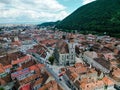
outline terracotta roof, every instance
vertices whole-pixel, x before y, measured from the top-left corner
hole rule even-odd
[[[51,81],[49,82],[39,89],[40,90],[64,90],[55,82],[57,81]]]
[[[0,73],[6,72],[5,71],[6,69],[11,68],[12,68],[12,65],[8,65],[4,66],[0,63]]]
[[[31,90],[30,83],[24,85],[18,90]]]
[[[62,54],[69,53],[68,45],[64,40],[60,40],[56,43],[56,48],[60,51],[58,52]]]
[[[102,79],[105,84],[106,85],[111,86],[109,85],[114,85],[114,82],[107,77],[105,77]]]
[[[32,53],[36,53],[40,55],[41,57],[45,58],[47,54],[48,50],[44,45],[39,44],[39,45],[34,46],[33,49],[28,50],[28,52]]]
[[[0,85],[5,85],[7,83],[2,79],[0,77]]]
[[[107,54],[103,54],[106,60],[110,60],[115,59],[114,55],[112,54],[114,53],[105,53]]]
[[[20,41],[19,41],[12,42],[12,45],[15,45],[20,46],[21,44],[21,42]]]
[[[34,65],[33,65],[29,67],[16,72],[12,73],[11,75],[14,79],[16,76],[16,78],[20,76],[21,75],[26,74],[33,70],[38,71],[39,71],[39,75],[40,73],[40,68],[41,70],[44,66],[40,64],[36,64]]]
[[[34,87],[35,86],[39,85],[43,83],[44,78],[40,78],[34,82],[32,86]]]
[[[27,52],[32,53],[36,53],[37,51],[37,49],[30,49],[28,50],[27,51]]]
[[[39,70],[40,68],[36,65],[38,64],[31,66],[29,68],[30,71],[35,70]]]
[[[119,79],[120,79],[120,69],[118,68],[116,69],[114,69],[112,73],[113,76]]]
[[[86,66],[84,64],[80,63],[75,63],[74,67],[75,65],[75,68]]]
[[[83,78],[79,81],[82,83],[88,83],[88,77],[84,78]]]
[[[11,76],[9,73],[8,75],[0,79],[0,83],[2,84],[6,84],[12,81]]]
[[[54,39],[48,39],[40,41],[40,43],[45,45],[48,46],[52,46],[58,41]]]
[[[82,90],[85,90],[86,83],[81,83],[80,88],[81,86]],[[88,90],[87,88],[86,90]],[[90,88],[89,87],[89,89],[90,89]]]
[[[97,73],[97,71],[93,68],[89,69],[89,72],[87,73]]]
[[[37,78],[41,76],[38,72],[37,74],[35,74],[22,80],[18,82],[21,84],[19,85],[23,85],[35,80]]]
[[[86,73],[88,71],[87,68],[88,67],[78,67],[80,68],[76,68],[75,71],[75,72],[79,74]]]
[[[74,81],[79,75],[77,73],[74,73],[70,74],[69,79],[70,77],[70,80]]]
[[[38,67],[41,68],[45,67],[45,65],[43,64],[37,64]]]
[[[30,61],[23,63],[22,62],[22,66],[23,70],[25,68],[27,68],[36,64],[35,60],[30,60]]]
[[[81,83],[81,86],[82,90],[94,90],[96,88],[103,88],[104,84],[102,80],[97,80],[99,81],[93,82]]]
[[[2,64],[0,64],[0,74],[5,72],[5,71]]]
[[[81,64],[81,63],[77,63],[74,66],[71,66],[67,68],[66,73],[70,77],[71,74],[73,74],[74,75],[73,73],[76,73],[76,74],[83,74],[83,73],[87,73],[88,72],[88,68],[84,64]],[[76,76],[76,75],[75,75]]]
[[[7,56],[0,57],[0,62],[3,66],[10,65],[11,65],[11,62],[17,60],[17,59],[25,56],[26,55],[21,52],[14,52],[16,53],[12,53],[5,55]]]
[[[22,67],[18,67],[17,70],[18,71],[20,71],[24,69]]]
[[[14,61],[12,61],[12,65],[24,62],[32,57],[30,55],[26,55],[28,56],[25,56],[21,58]]]
[[[16,78],[20,76],[21,75],[22,75],[26,74],[30,72],[29,68],[24,68],[26,69],[23,69],[19,71],[12,73],[11,76],[12,78]]]
[[[12,68],[12,65],[8,65],[4,66],[4,69],[11,68]]]

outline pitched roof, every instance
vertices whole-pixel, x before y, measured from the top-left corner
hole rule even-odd
[[[98,63],[104,67],[109,70],[110,68],[110,62],[108,61],[103,58],[95,58],[94,60]]]
[[[12,81],[11,76],[9,73],[8,75],[0,79],[0,83],[3,84],[3,85],[8,83]]]
[[[12,61],[12,65],[18,64],[19,63],[24,62],[32,57],[29,55],[26,56],[22,57],[21,58],[14,61]]]
[[[62,54],[69,53],[68,45],[65,41],[61,39],[62,40],[59,40],[56,44],[56,48],[60,51],[58,52]]]
[[[120,69],[118,68],[116,69],[114,69],[112,73],[112,75],[118,79],[120,79]]]
[[[31,90],[30,83],[24,85],[19,89],[22,90]]]
[[[114,82],[107,77],[105,77],[102,79],[105,84],[106,85],[111,86],[109,85],[114,85]]]
[[[5,71],[2,64],[0,64],[0,74],[5,72]]]
[[[96,88],[103,88],[104,84],[102,80],[99,80],[95,82],[87,82],[81,83],[81,86],[82,90],[94,90]]]
[[[41,76],[38,72],[37,74],[32,75],[20,81],[19,82],[20,85],[23,85],[31,82],[32,81],[33,81],[37,78]]]
[[[49,82],[39,89],[40,90],[63,90],[57,83],[56,81],[51,81]]]
[[[79,76],[77,73],[72,73],[72,75],[71,73],[69,78],[73,81]]]
[[[0,62],[3,66],[10,65],[12,61],[14,61],[18,59],[19,58],[26,56],[26,55],[21,52],[13,52],[15,53],[11,53],[6,55],[2,57],[0,57]]]
[[[92,51],[94,52],[86,51],[84,54],[89,57],[92,58],[97,58],[98,57],[96,52]]]

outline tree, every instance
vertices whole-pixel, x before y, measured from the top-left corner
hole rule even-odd
[[[120,64],[118,64],[118,68],[120,68]]]
[[[106,90],[107,90],[108,86],[109,85],[105,85],[104,88]]]
[[[61,29],[64,31],[67,31],[63,29],[68,29],[70,33],[71,32],[74,30],[77,30],[83,33],[84,34],[86,34],[91,33],[100,35],[104,33],[105,31],[106,33],[106,34],[111,36],[114,37],[118,37],[119,39],[120,35],[120,5],[119,0],[109,0],[109,3],[108,0],[97,0],[93,2],[83,6],[79,8],[74,12],[70,15],[64,19],[58,24],[57,23],[56,28]],[[105,7],[107,8],[104,8]]]
[[[48,59],[51,64],[52,66],[54,62],[54,56],[50,56],[49,59]]]
[[[0,87],[0,90],[6,90],[2,87]]]

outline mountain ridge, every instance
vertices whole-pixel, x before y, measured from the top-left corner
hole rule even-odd
[[[92,31],[101,32],[115,33],[118,32],[120,33],[120,0],[97,0],[93,2],[92,2],[81,7],[76,10],[70,15],[64,19],[58,24],[55,26],[60,29],[76,30],[80,31],[81,30],[85,31],[84,30]]]

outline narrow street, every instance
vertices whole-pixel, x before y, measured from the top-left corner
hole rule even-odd
[[[48,72],[52,73],[51,74],[55,79],[57,83],[60,83],[58,84],[62,86],[64,90],[71,90],[66,84],[63,80],[59,80],[59,79],[58,75],[54,72],[52,68],[48,68],[50,67],[46,65],[46,70],[47,68]]]
[[[46,61],[41,61],[41,59],[37,57],[35,57],[38,61],[38,62],[42,63],[41,62],[45,64],[46,69],[55,79],[58,84],[63,87],[64,90],[71,90],[66,84],[64,80],[59,80],[58,72],[55,71],[57,70],[52,70],[56,68],[55,67],[50,65],[46,63],[44,62]]]

